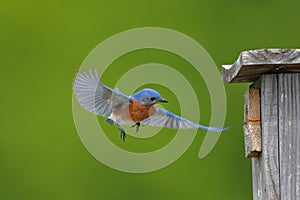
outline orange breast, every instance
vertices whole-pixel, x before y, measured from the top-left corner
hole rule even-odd
[[[142,105],[137,102],[134,98],[132,98],[132,102],[129,107],[129,111],[132,121],[137,122],[141,121],[149,117],[149,111],[153,109],[150,108],[153,108],[152,105]]]

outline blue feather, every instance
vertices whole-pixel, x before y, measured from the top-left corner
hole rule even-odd
[[[201,125],[183,118],[167,110],[162,109],[158,107],[156,107],[156,111],[153,115],[146,119],[141,122],[142,124],[155,126],[172,128],[179,129],[177,128],[185,129],[189,129],[198,128],[209,131],[214,132],[221,132],[226,130],[230,128],[228,127],[223,128],[215,127],[209,127]]]
[[[150,97],[153,97],[159,99],[161,98],[161,95],[156,91],[152,89],[147,88],[145,89],[144,89],[132,95],[134,98],[135,99],[139,102],[144,99],[146,99]]]

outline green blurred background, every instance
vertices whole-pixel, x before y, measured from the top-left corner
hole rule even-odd
[[[72,91],[71,85],[75,70],[80,67],[83,60],[92,49],[103,40],[119,32],[138,27],[151,26],[170,28],[181,32],[195,39],[208,51],[221,71],[221,64],[233,64],[241,50],[273,47],[288,48],[296,48],[300,46],[300,0],[278,1],[231,1],[203,0],[186,2],[177,0],[169,1],[52,1],[32,0],[26,1],[0,0],[0,47],[1,69],[0,89],[1,93],[0,130],[0,199],[159,199],[228,199],[233,200],[252,199],[251,184],[251,164],[249,159],[244,158],[242,126],[243,122],[243,94],[248,84],[225,84],[228,108],[226,124],[231,126],[230,130],[223,133],[213,151],[202,160],[198,159],[198,152],[204,137],[203,131],[199,132],[192,145],[183,156],[171,165],[161,170],[146,174],[129,174],[113,170],[93,158],[82,144],[78,136],[73,122],[71,105]],[[164,63],[182,71],[199,92],[201,115],[201,122],[207,125],[210,115],[210,100],[204,84],[200,77],[194,76],[192,67],[178,56],[156,50],[141,50],[124,56],[114,62],[111,68],[103,78],[108,85],[113,85],[122,74],[135,65],[150,62]],[[147,151],[156,150],[172,139],[175,133],[171,131],[145,140],[129,137],[124,145],[119,141],[118,134],[112,127],[111,141],[130,150]],[[153,85],[164,92],[170,93],[169,89]],[[174,104],[167,108],[175,110],[178,103],[174,99]]]

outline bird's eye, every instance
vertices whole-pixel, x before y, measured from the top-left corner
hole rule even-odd
[[[153,101],[156,99],[153,97],[151,97],[150,100]]]

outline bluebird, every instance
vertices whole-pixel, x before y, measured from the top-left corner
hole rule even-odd
[[[90,70],[87,72],[83,70],[77,72],[73,84],[73,89],[81,106],[88,111],[101,116],[106,117],[106,122],[112,125],[116,125],[120,132],[120,136],[121,140],[125,141],[126,135],[125,130],[120,126],[127,126],[136,127],[136,134],[139,130],[141,124],[145,125],[178,129],[198,129],[198,128],[213,132],[220,132],[228,129],[230,127],[221,128],[204,126],[183,118],[169,111],[156,106],[157,103],[167,103],[168,101],[162,97],[158,92],[152,89],[144,89],[128,97],[117,89],[113,89],[101,83],[97,70],[88,69]]]

